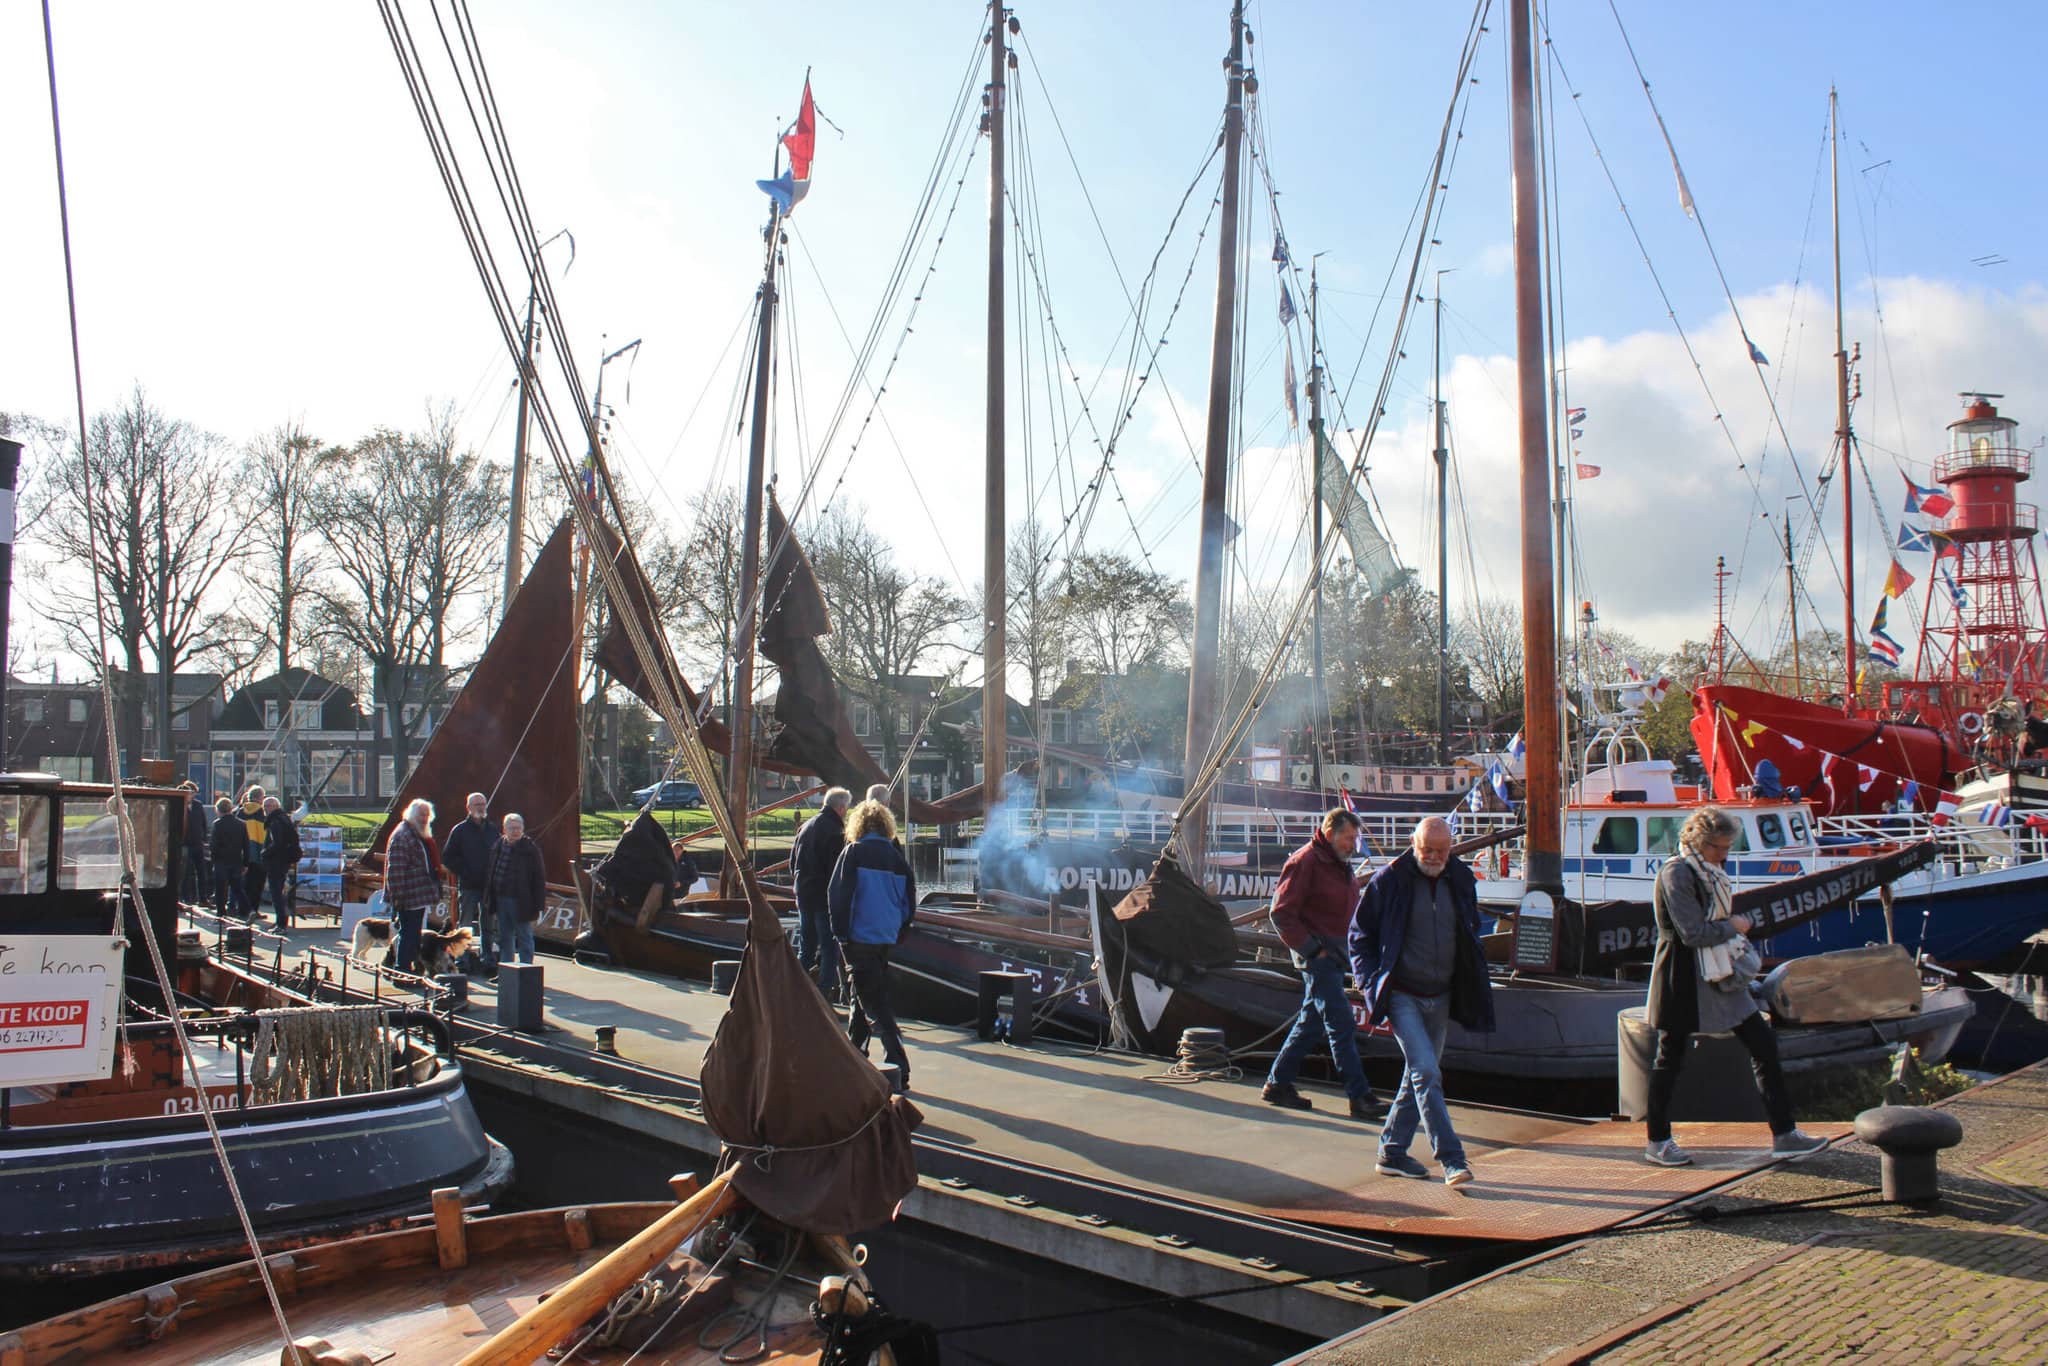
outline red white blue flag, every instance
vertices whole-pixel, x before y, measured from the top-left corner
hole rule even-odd
[[[775,179],[757,181],[757,186],[774,200],[778,213],[787,215],[807,194],[815,145],[815,110],[810,83],[807,76],[797,120],[779,139],[789,158],[789,168]]]
[[[1937,518],[1946,517],[1954,508],[1954,500],[1942,490],[1920,486],[1908,478],[1904,480],[1908,490],[1904,511],[1909,515],[1924,515]]]

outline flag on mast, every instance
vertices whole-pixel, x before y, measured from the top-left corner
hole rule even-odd
[[[1905,478],[1907,493],[1905,512],[1909,515],[1923,515],[1931,517],[1945,517],[1954,509],[1954,499],[1942,490],[1918,485],[1909,478]]]
[[[1283,378],[1285,404],[1291,428],[1299,428],[1299,418],[1297,392],[1297,378],[1290,333],[1285,335],[1286,348]]]
[[[781,146],[789,155],[789,168],[773,180],[757,180],[757,186],[775,202],[778,213],[786,215],[807,195],[815,143],[815,109],[810,82],[807,75],[797,119],[780,139]]]
[[[1883,590],[1886,597],[1899,597],[1909,590],[1915,580],[1896,560],[1891,560]]]

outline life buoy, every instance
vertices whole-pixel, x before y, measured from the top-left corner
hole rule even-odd
[[[1506,879],[1509,874],[1509,851],[1503,847],[1498,854],[1498,876],[1502,879]]]
[[[1985,717],[1983,713],[1975,711],[1961,713],[1958,719],[1958,730],[1965,736],[1974,737],[1983,733],[1985,726]]]

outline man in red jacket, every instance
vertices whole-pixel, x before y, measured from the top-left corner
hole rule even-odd
[[[1303,977],[1304,999],[1297,1018],[1271,1068],[1261,1096],[1269,1104],[1300,1111],[1313,1108],[1293,1085],[1301,1065],[1320,1035],[1325,1037],[1348,1096],[1351,1117],[1376,1123],[1385,1114],[1363,1072],[1357,1051],[1355,1018],[1344,991],[1347,956],[1345,944],[1366,875],[1354,875],[1350,862],[1356,851],[1360,824],[1353,813],[1338,807],[1327,812],[1316,835],[1287,859],[1277,886],[1271,917]]]

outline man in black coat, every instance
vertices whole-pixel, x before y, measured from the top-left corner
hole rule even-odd
[[[209,851],[214,875],[214,903],[217,914],[224,919],[233,913],[245,920],[252,919],[255,913],[248,896],[245,875],[248,846],[247,827],[230,797],[220,797],[215,804],[216,817],[209,833]]]
[[[1381,1135],[1376,1170],[1386,1176],[1426,1178],[1427,1170],[1406,1152],[1420,1122],[1449,1187],[1459,1187],[1473,1181],[1472,1169],[1452,1124],[1443,1093],[1441,1060],[1449,1024],[1454,1020],[1468,1030],[1491,1031],[1495,1023],[1490,981],[1480,940],[1475,874],[1452,853],[1453,832],[1443,817],[1428,817],[1415,828],[1411,848],[1373,876],[1357,909],[1349,937],[1350,955],[1370,1023],[1390,1025],[1404,1058],[1403,1076]]]
[[[201,800],[197,784],[188,780],[179,786],[187,795],[182,842],[184,865],[180,882],[180,898],[192,904],[205,904],[213,890],[208,859],[210,824],[207,808]]]
[[[462,924],[477,923],[481,937],[481,955],[486,966],[497,963],[496,909],[487,902],[486,891],[501,834],[498,823],[488,814],[488,797],[480,792],[469,793],[466,800],[466,816],[444,838],[442,853],[444,867],[457,878],[459,919]]]
[[[292,880],[301,856],[301,845],[296,826],[278,798],[266,797],[263,806],[266,833],[262,854],[262,864],[268,884],[279,931],[292,929]]]
[[[837,999],[840,979],[840,955],[831,927],[827,893],[832,873],[845,844],[845,814],[852,798],[847,788],[833,787],[826,792],[821,810],[800,829],[791,855],[799,924],[798,947],[803,968],[814,976],[829,999]]]

